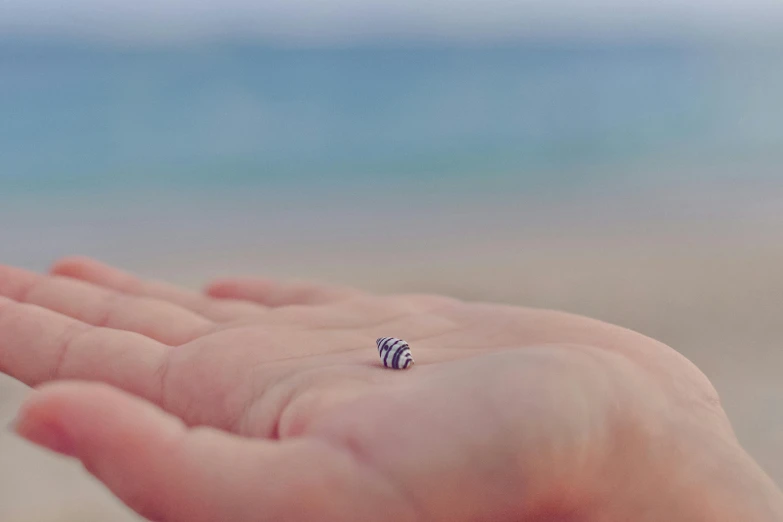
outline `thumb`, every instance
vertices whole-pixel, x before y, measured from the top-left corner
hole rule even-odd
[[[29,399],[22,408],[15,424],[16,433],[32,442],[80,460],[88,470],[130,507],[146,518],[157,522],[370,521],[409,521],[415,518],[412,510],[386,479],[354,458],[348,451],[316,439],[300,438],[282,442],[246,439],[208,428],[189,429],[177,419],[149,403],[105,385],[70,382],[47,385]]]

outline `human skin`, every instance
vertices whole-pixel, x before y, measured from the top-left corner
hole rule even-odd
[[[30,441],[75,458],[131,508],[156,522],[333,522],[618,522],[622,521],[767,522],[783,520],[783,495],[738,443],[712,384],[695,366],[671,348],[635,332],[590,319],[552,311],[467,302],[431,295],[380,296],[345,287],[256,279],[226,279],[213,282],[203,294],[136,277],[88,258],[69,258],[56,263],[47,276],[11,267],[0,267],[0,370],[37,389],[21,408],[13,429]],[[396,336],[408,340],[417,364],[405,372],[383,368],[378,359],[376,337]]]

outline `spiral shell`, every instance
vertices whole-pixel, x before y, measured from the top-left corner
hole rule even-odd
[[[385,367],[395,369],[407,369],[413,366],[414,362],[409,345],[403,340],[391,337],[380,338],[376,341],[382,363]]]

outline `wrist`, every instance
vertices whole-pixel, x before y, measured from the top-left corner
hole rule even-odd
[[[727,448],[722,458],[702,464],[708,475],[704,480],[704,485],[696,490],[694,505],[696,520],[723,522],[741,521],[752,522],[780,522],[783,518],[783,494],[776,484],[746,452],[735,442]],[[703,497],[703,501],[699,502],[699,496]]]
[[[638,474],[644,473],[645,466],[625,472],[625,484],[615,486],[626,490],[633,488],[630,494],[614,497],[630,499],[630,502],[612,506],[611,496],[604,504],[608,508],[598,520],[634,520],[638,522],[656,522],[662,520],[673,522],[783,522],[783,493],[773,481],[747,453],[736,443],[716,438],[711,441],[702,441],[697,451],[679,451],[656,463],[648,462],[647,470],[648,480],[639,480]]]

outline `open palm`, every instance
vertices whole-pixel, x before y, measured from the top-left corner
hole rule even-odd
[[[143,515],[155,521],[378,521],[663,520],[674,501],[660,502],[660,494],[676,497],[693,488],[694,475],[711,473],[680,462],[682,453],[716,459],[735,450],[736,442],[709,381],[683,357],[662,344],[618,327],[561,313],[459,301],[430,295],[377,296],[342,287],[260,280],[228,280],[214,283],[205,295],[134,277],[86,258],[59,262],[48,277],[9,267],[0,270],[0,370],[30,385],[62,380],[93,381],[105,384],[67,383],[46,387],[25,406],[19,429],[24,436],[79,459],[118,496]],[[408,340],[417,364],[406,372],[384,369],[379,360],[374,340],[387,335]],[[609,500],[634,488],[632,504]],[[649,472],[630,486],[628,475],[639,468]],[[658,492],[645,502],[640,490]]]

